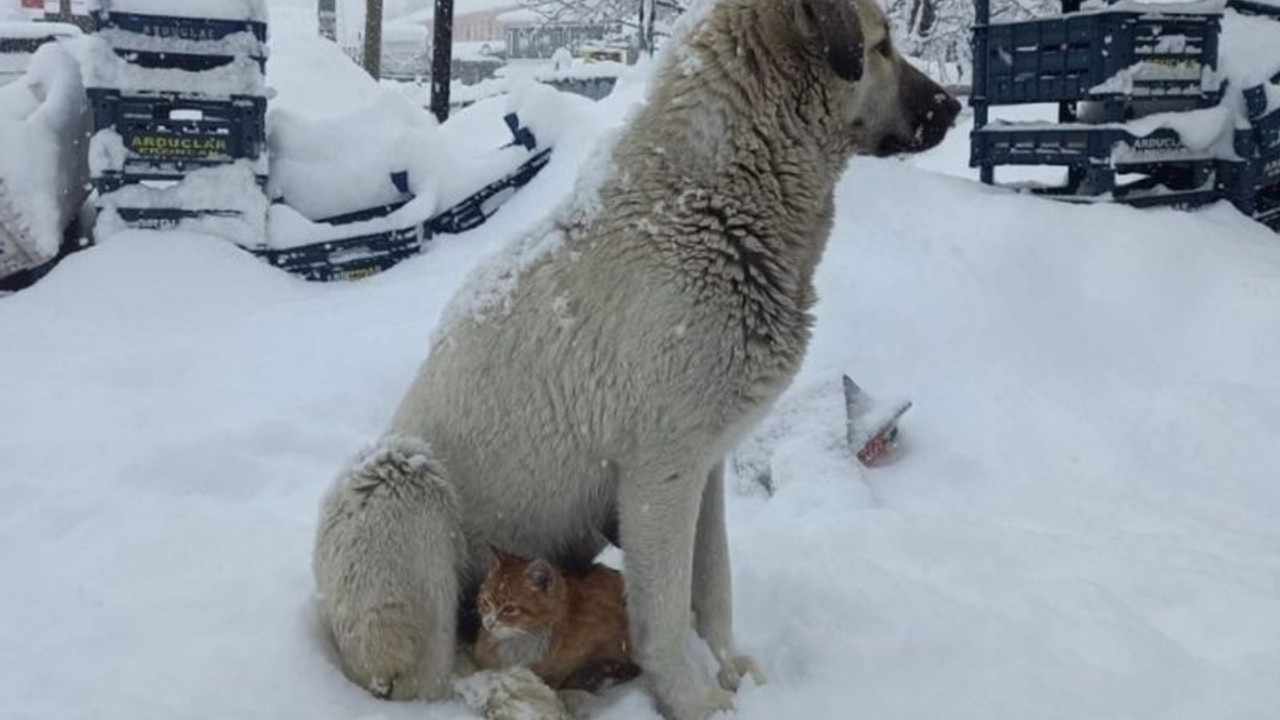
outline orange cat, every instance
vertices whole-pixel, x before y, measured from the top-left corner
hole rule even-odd
[[[593,565],[586,575],[578,577],[564,575],[548,561],[510,555],[493,548],[495,559],[476,600],[483,625],[475,646],[475,659],[480,668],[493,669],[517,665],[528,667],[554,689],[597,690],[609,681],[623,681],[637,676],[641,672],[629,657],[623,578],[620,573],[602,565]]]

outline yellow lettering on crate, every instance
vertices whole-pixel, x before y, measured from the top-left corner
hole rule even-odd
[[[228,154],[228,142],[221,138],[150,135],[134,135],[130,141],[130,149],[135,153],[146,156],[187,157],[203,157]]]
[[[1200,63],[1196,60],[1186,58],[1167,57],[1163,58],[1150,58],[1142,60],[1144,64],[1171,68],[1190,67],[1199,67]]]
[[[376,274],[378,270],[371,268],[365,268],[346,271],[337,275],[338,278],[343,280],[352,281],[364,278]]]

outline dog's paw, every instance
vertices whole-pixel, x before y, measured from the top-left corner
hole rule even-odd
[[[373,677],[368,684],[367,689],[374,697],[385,700],[392,699],[396,684],[396,679],[392,677]]]
[[[746,655],[734,655],[720,661],[720,669],[717,676],[720,686],[727,691],[736,692],[740,686],[744,676],[749,676],[755,685],[762,685],[766,682],[766,678],[751,657]]]
[[[716,713],[733,709],[732,693],[721,688],[699,683],[684,683],[666,692],[656,689],[664,715],[674,720],[703,720]]]

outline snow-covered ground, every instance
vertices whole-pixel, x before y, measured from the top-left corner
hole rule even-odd
[[[802,375],[742,454],[772,453],[773,497],[741,477],[729,499],[738,637],[771,678],[738,694],[736,717],[751,719],[1273,720],[1280,709],[1280,238],[1222,204],[1197,213],[1060,204],[983,187],[966,167],[967,129],[959,126],[943,146],[912,161],[857,159],[838,189],[836,226],[820,272],[817,332]],[[35,286],[0,302],[0,719],[472,718],[462,705],[376,702],[342,677],[314,622],[309,557],[319,497],[340,464],[380,432],[421,359],[444,302],[469,268],[531,224],[565,193],[595,137],[620,121],[642,90],[633,83],[575,118],[547,169],[479,231],[440,240],[427,254],[353,284],[304,284],[216,238],[131,232],[68,259]],[[917,405],[903,420],[904,453],[896,464],[866,471],[843,450],[842,371],[874,393],[911,395]],[[317,62],[312,85],[334,95],[308,103],[304,86],[280,87],[280,101],[315,118],[343,114],[341,73]],[[625,686],[606,695],[595,716],[615,720],[657,718],[642,690]],[[288,24],[273,16],[275,78],[305,77],[306,63],[290,64]]]

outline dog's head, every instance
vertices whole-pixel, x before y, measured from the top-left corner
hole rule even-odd
[[[881,156],[929,149],[941,141],[961,108],[960,104],[945,90],[907,62],[894,48],[887,19],[875,0],[787,0],[793,3],[796,26],[811,55],[826,65],[835,77],[830,80],[839,86],[834,93],[843,120],[852,134],[857,152]]]

